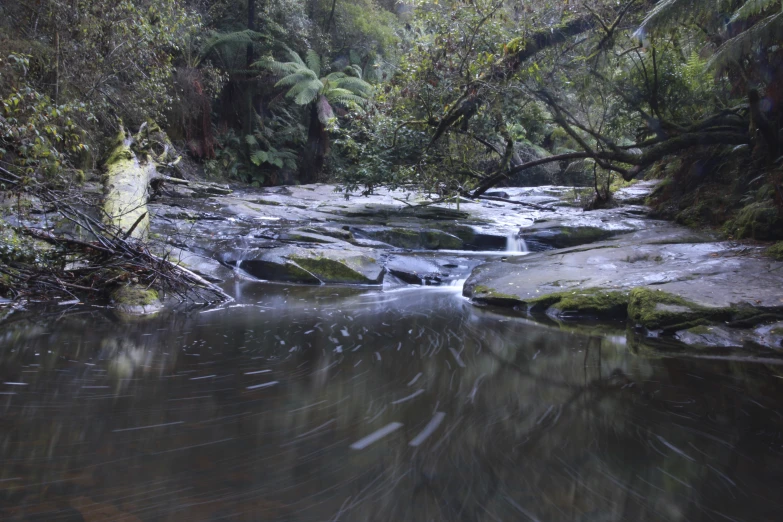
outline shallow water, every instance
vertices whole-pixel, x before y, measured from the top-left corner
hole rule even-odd
[[[233,289],[239,300],[230,307],[133,323],[116,323],[97,308],[57,310],[7,324],[0,331],[0,520],[174,521],[229,520],[266,521],[550,521],[779,520],[783,482],[783,369],[771,363],[656,358],[626,343],[625,332],[602,328],[558,329],[474,307],[462,298],[457,287],[406,288],[387,291],[242,283]]]

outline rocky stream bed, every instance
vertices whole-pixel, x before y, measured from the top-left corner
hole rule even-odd
[[[783,263],[765,257],[760,246],[723,240],[709,231],[697,231],[648,217],[642,202],[654,185],[643,181],[617,193],[617,208],[585,212],[575,203],[575,190],[565,187],[509,188],[490,201],[462,201],[428,205],[422,195],[384,191],[369,196],[347,196],[326,184],[237,191],[231,194],[197,198],[187,187],[179,187],[151,204],[151,237],[159,241],[168,257],[225,288],[232,281],[245,279],[309,285],[369,285],[387,288],[409,285],[464,285],[463,295],[477,305],[505,308],[508,312],[563,326],[600,321],[624,321],[631,334],[642,337],[664,351],[702,353],[705,347],[727,353],[777,353],[783,340]]]

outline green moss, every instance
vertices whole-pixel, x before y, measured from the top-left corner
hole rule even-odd
[[[147,188],[150,178],[149,169],[155,169],[150,165],[141,166],[129,146],[122,142],[114,150],[105,164],[106,169],[105,184],[106,193],[103,206],[106,221],[124,231],[129,231],[134,224],[138,223],[132,234],[134,238],[146,240],[149,232],[149,214],[146,207],[147,199]]]
[[[287,257],[288,258],[326,283],[365,284],[375,282],[370,280],[362,274],[351,268],[347,265],[345,261],[332,259],[325,257],[308,257],[293,255]]]
[[[159,296],[157,291],[136,285],[118,287],[110,296],[115,304],[130,307],[142,307],[159,304]]]
[[[738,239],[745,238],[749,238],[761,240],[766,240],[783,239],[783,217],[771,202],[757,202],[746,206],[738,213],[735,219],[726,223],[725,229],[726,233]]]
[[[527,301],[529,310],[534,311],[538,309],[553,309],[565,314],[589,316],[604,318],[624,318],[627,313],[627,307],[629,300],[629,292],[621,291],[613,291],[596,288],[583,289],[550,294]]]
[[[285,239],[292,241],[296,241],[306,243],[327,244],[333,242],[327,239],[314,236],[307,235],[294,233],[284,235]]]
[[[522,300],[518,296],[499,292],[489,287],[482,285],[477,285],[472,288],[472,299],[478,302],[503,306],[514,306],[522,303]]]
[[[392,228],[369,233],[374,238],[400,248],[413,249],[427,249],[431,250],[442,249],[460,249],[464,246],[461,239],[457,237],[440,230],[420,230],[404,228]]]
[[[767,247],[766,254],[779,261],[783,261],[783,241],[780,241],[768,248]]]
[[[252,203],[258,204],[260,205],[275,206],[279,206],[283,205],[279,202],[274,201],[270,200],[260,199],[256,199],[258,200],[253,200]]]
[[[685,329],[715,321],[722,321],[729,320],[735,311],[727,308],[710,308],[699,305],[672,294],[644,287],[631,290],[628,308],[628,317],[636,324],[651,330],[661,329],[671,331]]]
[[[463,244],[462,240],[460,238],[444,232],[435,230],[428,230],[423,232],[422,233],[424,243],[424,247],[428,249],[450,249],[454,250],[462,248]]]

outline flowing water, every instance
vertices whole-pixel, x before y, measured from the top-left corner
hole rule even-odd
[[[628,342],[624,329],[551,327],[471,306],[454,286],[379,290],[241,283],[233,289],[239,300],[230,307],[120,324],[95,307],[47,311],[4,325],[0,337],[0,520],[85,521],[584,521],[779,521],[783,480],[783,370],[773,362],[659,358],[643,346]]]

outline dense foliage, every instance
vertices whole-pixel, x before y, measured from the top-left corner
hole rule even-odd
[[[343,181],[349,189],[373,190],[378,185],[414,185],[448,197],[460,194],[476,197],[498,184],[560,182],[593,186],[599,202],[607,200],[613,176],[630,179],[685,151],[745,151],[751,170],[762,174],[779,204],[783,201],[779,165],[783,94],[783,7],[773,0],[648,0],[571,2],[487,0],[355,0],[79,0],[34,3],[22,1],[0,5],[0,162],[18,174],[77,180],[98,165],[117,130],[155,120],[212,176],[224,176],[258,184],[299,183],[332,179]]]

